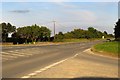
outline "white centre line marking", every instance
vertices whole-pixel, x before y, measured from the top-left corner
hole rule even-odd
[[[18,51],[20,50],[16,50],[14,51]]]
[[[12,55],[24,56],[29,55],[27,56],[31,55],[29,56],[33,55],[33,54],[20,52],[14,52],[12,53],[16,53]]]
[[[17,58],[17,57],[10,55],[2,55],[2,58]]]

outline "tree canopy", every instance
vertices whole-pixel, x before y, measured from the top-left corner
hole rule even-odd
[[[87,38],[85,39],[94,38],[102,38],[102,36],[107,37],[113,37],[113,35],[112,34],[108,34],[105,30],[104,32],[99,31],[96,29],[92,27],[88,27],[88,30],[78,29],[74,29],[73,31],[62,34],[62,39],[70,39],[74,38],[74,39]],[[60,33],[62,32],[59,32],[56,36],[58,40],[60,38],[61,41],[61,34]]]
[[[53,40],[50,38],[51,34],[50,28],[49,30],[46,26],[39,26],[35,24],[35,25],[20,27],[16,29],[16,27],[11,25],[10,23],[1,23],[0,26],[1,27],[0,30],[2,33],[1,32],[2,37],[2,41],[4,41],[5,42],[8,36],[8,34],[12,32],[13,33],[12,36],[13,42],[14,40],[16,44],[18,40],[19,41],[24,41],[21,43],[26,42],[30,42],[43,41],[47,41],[51,40],[49,41]],[[75,29],[72,31],[64,33],[60,32],[59,33],[55,35],[55,41],[62,41],[64,39],[73,39],[71,38],[75,39],[86,38],[86,39],[93,38],[101,38],[102,36],[107,37],[113,37],[113,35],[112,34],[108,34],[107,31],[102,32],[92,27],[88,27],[88,29],[86,30],[81,29],[79,28],[80,29]],[[116,39],[120,37],[120,34],[119,36],[120,32],[119,33],[120,29],[120,20],[116,23],[115,30],[115,35]]]
[[[49,40],[51,33],[51,32],[48,28],[43,26],[39,26],[35,24],[36,25],[22,27],[18,28],[16,33],[15,33],[17,37],[21,38],[25,38],[27,40],[28,39],[33,42],[34,41],[38,40],[36,39],[48,38]],[[14,34],[13,37],[15,37]]]
[[[16,29],[17,28],[9,23],[1,23],[0,26],[2,33],[1,32],[2,36],[2,41],[5,42],[6,42],[6,38],[8,37],[8,33],[11,33],[15,31]]]
[[[114,30],[115,36],[115,40],[119,40],[120,42],[120,18],[117,23],[116,21],[116,24],[114,29],[115,31]]]
[[[59,32],[59,33],[55,35],[55,41],[62,41],[64,37],[64,34],[61,32]]]

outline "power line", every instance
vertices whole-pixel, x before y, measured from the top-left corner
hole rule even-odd
[[[61,23],[56,22],[57,24],[63,27],[68,27],[64,25],[59,24]]]

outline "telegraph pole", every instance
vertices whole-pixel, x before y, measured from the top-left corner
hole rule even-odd
[[[55,22],[57,21],[53,21],[54,27],[54,41],[55,39]]]

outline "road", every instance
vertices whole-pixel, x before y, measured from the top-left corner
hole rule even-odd
[[[47,66],[60,61],[73,56],[77,54],[79,51],[79,53],[89,48],[93,45],[102,41],[95,41],[93,42],[86,42],[76,43],[66,44],[56,45],[40,46],[21,46],[3,47],[2,50],[2,77],[5,78],[20,78],[24,76],[41,68],[43,68]],[[93,62],[96,61],[96,57],[97,58],[97,62],[100,62],[105,64],[116,65],[117,67],[118,62],[115,60],[103,58],[97,56],[93,58],[93,56],[89,56],[85,54],[85,55],[80,56],[79,54],[79,56],[80,58],[85,59],[92,60]]]

